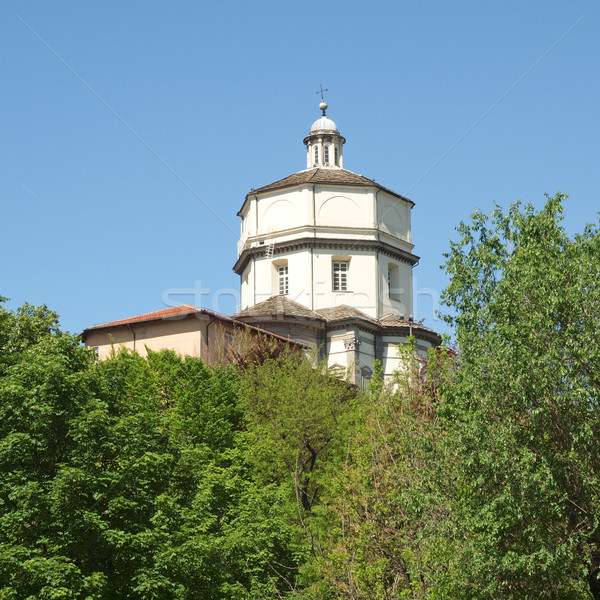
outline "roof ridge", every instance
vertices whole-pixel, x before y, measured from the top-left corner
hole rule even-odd
[[[316,310],[317,313],[323,316],[329,321],[332,320],[339,320],[351,318],[357,318],[368,321],[374,324],[379,324],[378,320],[370,316],[366,313],[355,307],[347,304],[342,304],[332,307],[324,307]],[[327,314],[336,312],[340,313],[342,314],[330,314],[329,317],[323,315],[323,313]],[[345,310],[346,314],[343,314]]]
[[[157,315],[160,313],[167,313],[170,311],[175,311],[183,308],[190,309],[190,311],[201,311],[205,309],[189,304],[182,304],[176,306],[140,314],[125,318],[98,324],[91,327],[92,328],[108,326],[108,325],[123,324],[136,320],[151,317],[151,315]],[[182,312],[178,312],[177,314],[182,314]]]

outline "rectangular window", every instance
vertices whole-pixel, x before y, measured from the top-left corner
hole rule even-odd
[[[318,165],[319,160],[318,145],[314,150],[314,164],[317,165]]]
[[[333,291],[347,291],[347,282],[348,262],[339,262],[335,261],[337,262],[333,262]]]
[[[337,166],[339,166],[339,162],[338,149],[336,145],[334,152],[335,162],[336,167]]]
[[[400,301],[402,297],[403,290],[400,285],[400,273],[399,269],[397,265],[393,263],[388,263],[387,274],[388,295],[391,299]]]
[[[329,146],[325,145],[327,146],[324,146],[324,164],[329,164]]]
[[[289,291],[288,278],[288,265],[283,265],[278,267],[279,287],[279,295],[287,295]]]

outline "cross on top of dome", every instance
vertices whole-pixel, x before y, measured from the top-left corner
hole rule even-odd
[[[315,92],[321,95],[321,101],[319,105],[319,109],[322,110],[322,116],[313,123],[311,127],[311,133],[318,131],[327,131],[338,132],[337,126],[334,121],[330,119],[326,116],[326,111],[329,105],[324,100],[324,93],[328,91],[327,87],[324,90],[321,83],[320,85],[320,89]]]
[[[324,118],[326,115],[326,110],[328,107],[327,103],[324,100],[324,92],[328,91],[328,89],[327,88],[323,89],[321,83],[320,85],[320,89],[315,93],[321,95],[321,102],[319,105],[319,107],[322,111]]]

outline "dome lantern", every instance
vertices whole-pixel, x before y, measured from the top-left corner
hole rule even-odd
[[[313,123],[309,135],[303,140],[307,148],[307,168],[343,168],[343,158],[342,147],[346,140],[339,132],[336,123],[327,117],[326,112],[328,105],[323,99],[318,107],[322,112],[322,116]]]

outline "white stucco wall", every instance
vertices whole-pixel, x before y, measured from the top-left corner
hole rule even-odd
[[[407,338],[403,336],[384,336],[381,343],[382,353],[381,360],[385,376],[390,377],[397,371],[401,371],[403,367],[399,355],[398,346],[407,344]],[[425,358],[429,349],[432,345],[422,340],[418,340],[416,347],[418,354]]]
[[[304,231],[308,228],[320,227],[373,229],[377,228],[375,193],[375,188],[364,188],[355,186],[307,185],[296,188],[290,188],[261,193],[259,197],[251,195],[245,205],[242,215],[241,235],[244,240],[258,236],[262,238],[276,236],[278,240],[289,231]],[[250,239],[250,246],[256,240]]]
[[[379,229],[389,234],[406,242],[411,243],[411,204],[388,193],[381,191],[377,194],[377,225]]]
[[[309,225],[311,221],[310,216],[310,190],[306,188],[293,188],[268,193],[260,196],[257,205],[258,221],[250,231],[250,235],[263,235],[288,229]]]
[[[375,318],[377,308],[377,296],[376,291],[377,265],[375,255],[371,252],[328,249],[318,249],[314,251],[313,262],[313,279],[314,285],[313,300],[315,309],[337,306],[345,304],[356,308]],[[348,262],[347,281],[347,291],[333,290],[333,261]]]
[[[333,227],[371,228],[375,225],[374,202],[374,189],[369,188],[317,185],[314,191],[314,200],[315,222],[316,226]]]
[[[412,266],[380,253],[378,261],[378,283],[380,291],[380,311],[379,318],[388,314],[393,313],[408,317],[413,315]],[[388,269],[392,269],[392,287],[391,294],[388,282]]]

